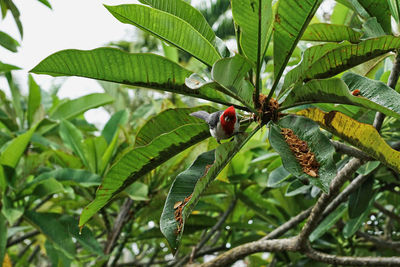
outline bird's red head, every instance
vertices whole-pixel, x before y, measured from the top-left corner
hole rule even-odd
[[[235,108],[232,106],[231,106],[225,110],[221,116],[220,119],[221,124],[226,134],[231,135],[233,134],[234,128],[236,121],[236,115]]]

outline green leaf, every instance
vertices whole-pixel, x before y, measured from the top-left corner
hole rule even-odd
[[[174,128],[157,136],[150,142],[142,146],[128,149],[111,168],[105,177],[102,184],[97,190],[95,200],[88,205],[83,211],[80,218],[80,226],[82,227],[94,214],[111,200],[111,198],[145,174],[192,145],[197,143],[205,139],[210,136],[209,129],[207,124],[198,120],[194,121],[188,116],[178,116],[173,119],[181,122]],[[166,121],[163,121],[164,116],[162,116],[158,125],[162,128]],[[175,114],[179,114],[178,110]]]
[[[363,25],[363,30],[365,34],[363,37],[364,39],[369,38],[378,37],[386,35],[385,31],[383,30],[381,25],[380,25],[375,17],[373,17],[368,19],[367,19]]]
[[[327,193],[329,192],[329,184],[336,174],[336,168],[333,161],[334,148],[327,137],[319,130],[319,126],[311,120],[302,118],[298,116],[289,115],[283,118],[276,124],[271,123],[269,134],[269,139],[272,147],[279,153],[282,158],[282,162],[285,169],[300,179],[308,179],[312,185],[315,185]],[[303,169],[281,133],[281,128],[286,128],[291,129],[296,136],[307,143],[310,152],[314,153],[316,160],[319,164],[317,177],[313,177],[303,172]]]
[[[400,5],[399,0],[387,0],[388,2],[389,7],[391,12],[391,14],[397,23],[399,23],[400,15]]]
[[[59,266],[66,267],[70,267],[71,263],[72,260],[65,256],[63,252],[55,248],[52,243],[48,240],[47,239],[45,243],[46,255],[52,264],[52,266]]]
[[[0,45],[12,52],[17,52],[17,48],[20,44],[14,39],[10,36],[4,32],[0,31]]]
[[[20,33],[21,39],[23,36],[23,29],[22,24],[20,20],[20,13],[18,9],[13,2],[14,1],[7,1],[8,8],[11,12],[13,16],[18,29]]]
[[[38,1],[46,6],[51,9],[52,9],[51,4],[46,0],[38,0]]]
[[[256,63],[259,58],[262,58],[267,47],[270,33],[271,35],[272,26],[271,28],[272,20],[272,11],[271,0],[259,0],[255,1],[249,0],[231,0],[232,10],[232,15],[235,21],[239,26],[241,31],[240,44],[246,57],[250,59],[252,62]],[[258,54],[258,44],[260,44],[260,54]]]
[[[38,124],[37,124],[33,126],[25,133],[20,135],[12,140],[0,156],[0,162],[2,165],[6,165],[10,167],[15,168],[29,143],[33,134],[37,128]]]
[[[286,98],[281,104],[281,108],[283,109],[299,105],[315,103],[337,103],[342,104],[355,105],[378,111],[392,117],[400,118],[400,94],[381,82],[372,80],[353,73],[345,73],[341,79],[336,78],[320,80],[312,80],[303,85],[298,85],[293,88]],[[353,96],[350,91],[359,90],[359,96]]]
[[[3,73],[8,72],[14,70],[20,70],[21,68],[16,66],[4,63],[0,61],[0,74]]]
[[[3,265],[5,254],[6,254],[7,236],[7,221],[5,217],[4,217],[2,213],[0,213],[0,261]]]
[[[355,30],[350,27],[343,25],[339,25],[323,23],[315,23],[317,24],[312,24],[307,27],[304,33],[300,39],[308,41],[331,42],[341,42],[345,40],[354,43],[358,43],[362,34],[361,32]]]
[[[343,215],[347,209],[347,205],[343,203],[339,206],[322,221],[318,226],[311,234],[309,237],[310,242],[313,242],[318,239],[326,233]]]
[[[29,87],[28,106],[27,116],[28,124],[32,125],[34,121],[34,117],[36,110],[40,107],[41,101],[41,94],[39,86],[37,84],[31,75],[29,75]]]
[[[154,8],[167,12],[175,16],[180,18],[188,23],[210,42],[212,45],[215,40],[215,34],[211,27],[200,11],[193,7],[188,3],[182,0],[140,0],[140,2],[151,6]]]
[[[215,63],[212,69],[212,76],[215,81],[231,92],[231,96],[236,97],[241,102],[249,108],[254,110],[253,105],[253,87],[249,81],[245,79],[249,70],[252,68],[252,64],[243,57],[239,55],[235,55],[234,57],[221,59]]]
[[[212,182],[233,157],[258,129],[258,128],[249,135],[245,134],[240,134],[235,137],[234,141],[225,143],[218,146],[216,150],[212,150],[201,154],[187,170],[178,175],[170,189],[163,211],[160,221],[160,227],[169,244],[173,252],[179,247],[183,232],[185,223],[195,206],[199,200],[200,196],[211,182]],[[182,224],[180,233],[177,232],[178,224],[175,220],[174,207],[177,201],[184,201],[185,198],[191,196],[190,200],[185,205],[182,212]]]
[[[287,189],[285,193],[285,197],[292,197],[301,194],[305,194],[309,191],[311,187],[310,185],[306,185],[300,181],[298,180],[293,180],[295,181],[291,182]]]
[[[275,15],[274,28],[274,75],[275,79],[273,88],[276,87],[283,72],[299,40],[318,8],[322,1],[322,0],[301,1],[295,0],[278,1],[277,14]]]
[[[363,175],[367,175],[369,174],[378,167],[379,167],[380,163],[379,161],[368,161],[368,162],[361,166],[357,171],[357,173]]]
[[[95,93],[80,97],[76,99],[67,101],[56,107],[56,109],[50,114],[50,118],[55,120],[60,119],[68,120],[77,116],[91,109],[111,103],[115,100],[107,94],[101,93]]]
[[[316,108],[312,108],[297,112],[298,115],[307,117],[317,122],[320,126],[360,149],[374,158],[380,161],[397,172],[400,172],[400,153],[389,146],[372,125],[361,123],[337,111],[333,111],[326,113]]]
[[[146,6],[131,4],[132,5],[105,6],[113,16],[123,23],[134,25],[175,46],[187,52],[209,66],[211,66],[221,57],[217,51],[209,41],[204,37],[191,25],[180,18],[160,10],[154,9]]]
[[[348,205],[349,203],[348,215],[349,213],[349,218],[352,219],[359,217],[368,207],[371,197],[373,194],[373,187],[374,181],[373,177],[370,177],[354,192],[349,196]]]
[[[113,139],[119,128],[127,123],[129,114],[127,110],[121,110],[113,114],[104,127],[101,133],[102,136],[104,137],[108,144],[110,144]]]
[[[286,184],[285,181],[289,179],[291,176],[291,175],[282,165],[271,172],[268,177],[267,186],[273,188],[277,188],[285,185]]]
[[[71,149],[81,160],[85,166],[89,167],[83,147],[83,136],[79,129],[70,122],[65,120],[60,121],[59,132],[61,138],[65,145]]]
[[[108,145],[104,137],[103,136],[100,136],[96,137],[90,137],[85,139],[83,145],[83,149],[85,157],[88,163],[89,169],[94,173],[101,173],[102,163],[102,158],[105,154],[106,148],[107,150]]]
[[[368,12],[371,17],[376,17],[379,23],[387,34],[391,34],[392,32],[391,27],[391,23],[390,10],[389,5],[387,1],[377,0],[359,0],[358,2],[361,4],[364,9]]]
[[[145,125],[140,129],[136,135],[135,143],[135,147],[145,146],[152,142],[154,139],[161,135],[172,131],[186,124],[204,123],[204,121],[189,115],[196,111],[202,110],[211,113],[218,110],[210,106],[199,106],[192,108],[180,108],[168,109],[154,116],[147,121]]]
[[[78,185],[82,187],[87,187],[99,185],[101,182],[101,177],[98,175],[93,173],[86,170],[71,169],[67,168],[61,168],[63,169],[52,170],[54,171],[45,172],[36,177],[33,181],[26,184],[24,188],[20,194],[23,195],[30,195],[34,190],[37,186],[43,183],[46,183],[48,179],[53,178],[59,182],[65,185]]]
[[[210,150],[212,151],[205,152],[198,156],[197,158],[188,169],[179,174],[175,179],[168,194],[160,220],[160,227],[161,231],[166,238],[172,250],[175,251],[178,246],[177,239],[178,235],[177,228],[177,223],[174,214],[175,210],[174,207],[177,202],[184,202],[185,198],[189,197],[192,193],[198,180],[206,174],[210,166],[214,165],[215,157],[215,150]]]
[[[298,82],[307,81],[311,79],[326,78],[331,77],[346,70],[393,50],[400,48],[400,38],[392,36],[384,36],[375,38],[368,39],[357,44],[351,44],[347,42],[344,42],[340,44],[328,44],[318,45],[311,47],[304,52],[303,58],[301,64],[300,64],[286,75],[284,84],[280,94],[284,92],[287,87],[294,83]]]
[[[345,225],[343,229],[343,235],[345,238],[349,238],[355,234],[355,233],[362,225],[368,217],[375,201],[376,195],[372,196],[370,194],[369,199],[370,199],[368,203],[367,207],[362,214],[355,218],[349,220]]]
[[[192,72],[169,60],[161,56],[153,54],[135,54],[127,53],[117,49],[111,48],[100,48],[90,51],[70,50],[66,50],[58,52],[46,58],[30,71],[39,74],[46,74],[54,76],[78,76],[113,82],[152,89],[177,93],[213,101],[219,103],[226,104],[225,97],[218,92],[213,88],[206,86],[196,89],[192,89],[185,85],[185,79],[190,76]]]
[[[68,258],[73,259],[75,254],[75,247],[71,237],[68,232],[68,228],[67,230],[60,221],[60,214],[54,213],[46,213],[30,211],[25,211],[24,217],[27,221],[40,231],[53,243],[54,247],[63,252]]]

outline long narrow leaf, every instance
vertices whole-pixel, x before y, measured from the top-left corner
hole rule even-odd
[[[309,41],[330,42],[341,42],[346,40],[352,43],[358,43],[362,34],[361,32],[355,30],[348,26],[323,23],[315,23],[317,24],[312,24],[307,27],[304,33],[300,39]]]
[[[397,172],[400,172],[400,153],[389,146],[372,125],[361,123],[337,111],[333,111],[326,113],[316,108],[312,108],[304,110],[298,112],[299,115],[305,116],[319,123],[321,127],[322,127],[362,150],[371,156],[380,161]]]
[[[191,25],[182,19],[163,11],[140,5],[130,4],[132,5],[106,6],[110,13],[120,21],[127,24],[132,24],[181,49],[189,53],[201,61],[210,66],[221,57],[212,44],[204,37]]]
[[[78,76],[113,82],[125,84],[140,87],[177,93],[213,101],[218,103],[227,104],[226,98],[212,87],[204,86],[197,89],[192,89],[185,85],[185,79],[189,77],[193,72],[185,69],[176,63],[165,58],[154,54],[135,54],[127,53],[117,49],[109,48],[99,48],[90,51],[70,50],[64,50],[49,56],[32,69],[31,72],[39,74],[46,74],[54,76]]]

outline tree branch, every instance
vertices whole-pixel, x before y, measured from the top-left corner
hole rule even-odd
[[[400,252],[400,242],[391,241],[385,240],[381,238],[376,237],[360,231],[357,231],[356,234],[360,237],[375,244],[380,247],[388,248],[398,252]]]
[[[332,181],[330,186],[330,190],[329,194],[322,194],[315,205],[312,210],[308,220],[301,231],[299,235],[299,242],[302,244],[306,244],[309,236],[312,232],[317,226],[322,217],[323,212],[333,198],[338,194],[341,187],[351,176],[365,161],[358,159],[353,159],[345,165],[338,173]]]
[[[376,208],[387,216],[388,216],[393,219],[399,222],[400,224],[400,216],[396,214],[391,211],[388,210],[383,206],[376,202],[374,204],[375,209]]]
[[[28,233],[13,240],[9,239],[6,246],[7,248],[22,242],[25,240],[35,236],[41,233],[39,232],[41,231],[35,230],[34,231],[28,232]]]
[[[236,261],[248,255],[253,254],[259,252],[270,252],[293,251],[298,251],[297,238],[289,238],[287,239],[261,240],[248,243],[238,246],[220,255],[214,259],[208,262],[204,263],[199,266],[204,267],[208,267],[229,266]]]
[[[319,252],[315,250],[310,246],[307,241],[307,247],[305,251],[304,250],[305,255],[311,259],[318,261],[327,263],[335,265],[343,265],[364,266],[400,266],[400,257],[355,257],[343,256],[331,255]]]

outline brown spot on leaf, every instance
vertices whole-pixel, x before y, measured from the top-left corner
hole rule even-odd
[[[278,12],[275,16],[275,22],[280,24],[281,22],[281,20],[279,15]]]
[[[336,111],[330,111],[330,112],[324,115],[324,121],[327,126],[330,126],[336,114]]]
[[[307,174],[312,177],[318,177],[318,173],[320,164],[317,161],[313,152],[311,152],[306,141],[302,140],[296,135],[294,133],[292,129],[286,128],[282,128],[281,133],[284,137],[285,141],[289,146],[302,168],[303,172]]]
[[[183,219],[182,215],[183,209],[187,202],[189,202],[192,196],[192,194],[191,194],[182,201],[179,201],[174,204],[174,210],[175,208],[174,217],[176,222],[177,220],[178,225],[176,230],[175,233],[177,235],[182,231],[183,225]]]
[[[176,210],[182,203],[182,201],[179,201],[175,203],[174,206],[174,210]]]

